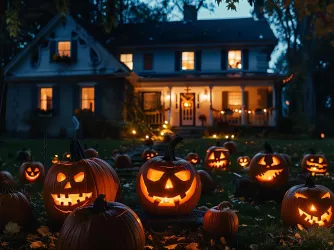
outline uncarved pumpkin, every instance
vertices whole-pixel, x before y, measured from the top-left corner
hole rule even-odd
[[[236,153],[237,151],[237,146],[235,142],[228,139],[223,145],[223,147],[227,148],[230,154],[231,155]]]
[[[32,183],[43,182],[45,177],[45,170],[43,164],[40,162],[35,161],[33,162],[27,162],[23,163],[20,167],[20,171],[19,176],[20,174],[20,179],[21,183]]]
[[[132,162],[130,158],[127,154],[121,153],[120,153],[116,155],[115,160],[115,168],[132,168],[133,166],[132,167]]]
[[[0,182],[3,181],[8,181],[11,186],[14,187],[15,187],[16,183],[14,179],[14,178],[10,172],[3,170],[1,170],[0,173]]]
[[[91,250],[93,249],[102,250],[116,249],[119,250],[144,250],[145,246],[145,236],[143,227],[141,222],[137,215],[128,207],[123,204],[116,202],[105,202],[104,195],[99,195],[94,204],[75,209],[66,219],[60,231],[60,235],[57,244],[57,250]]]
[[[87,148],[89,149],[85,149],[84,152],[85,156],[88,158],[94,158],[99,157],[98,151],[93,148]]]
[[[211,193],[215,188],[215,184],[210,174],[203,170],[199,170],[197,171],[200,177],[201,183],[201,189],[203,194],[207,193]]]
[[[25,162],[30,161],[32,160],[31,151],[28,149],[25,148],[21,149],[21,150],[17,152],[16,156],[16,160],[20,162],[21,164]]]

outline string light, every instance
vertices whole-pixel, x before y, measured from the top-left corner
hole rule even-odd
[[[136,130],[132,130],[132,134],[135,135],[137,133]]]
[[[294,75],[295,74],[291,74],[288,78],[284,79],[283,80],[283,84],[285,84],[292,80],[292,79]]]
[[[149,136],[147,135],[144,137],[147,139],[149,139]]]
[[[217,135],[215,134],[214,133],[213,138],[217,138]]]

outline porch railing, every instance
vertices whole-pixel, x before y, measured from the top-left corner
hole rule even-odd
[[[145,116],[145,120],[146,124],[151,125],[161,125],[163,124],[165,120],[164,116],[164,112],[161,110],[157,110],[155,111],[146,111],[144,112]]]

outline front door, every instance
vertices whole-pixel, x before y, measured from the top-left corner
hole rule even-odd
[[[195,93],[191,93],[185,94],[187,93],[181,93],[180,96],[180,126],[195,126]]]

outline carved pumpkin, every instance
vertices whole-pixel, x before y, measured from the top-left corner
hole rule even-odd
[[[190,213],[196,206],[199,200],[201,192],[201,185],[199,176],[197,172],[189,162],[175,156],[175,146],[184,139],[177,135],[168,145],[164,156],[157,156],[147,161],[140,169],[137,176],[136,189],[140,204],[149,213],[161,215],[181,215]]]
[[[66,151],[63,155],[63,161],[71,161],[71,153],[67,152]]]
[[[265,151],[257,154],[251,160],[248,173],[251,178],[263,184],[266,184],[272,187],[278,187],[283,185],[288,182],[289,172],[289,167],[283,156],[281,154],[273,152],[271,146],[267,143],[265,143]]]
[[[144,250],[145,246],[145,236],[143,227],[141,222],[137,215],[128,207],[123,204],[116,202],[105,202],[104,195],[99,195],[93,205],[89,205],[81,208],[75,209],[67,218],[62,226],[57,244],[57,250],[88,250],[92,249],[101,250],[113,249],[122,250]]]
[[[0,182],[3,181],[7,181],[13,188],[16,184],[16,183],[14,179],[14,178],[10,172],[3,170],[1,170],[0,173]]]
[[[233,235],[238,232],[239,222],[238,217],[236,213],[232,209],[231,203],[224,201],[217,206],[210,209],[206,211],[203,220],[203,228],[205,232],[216,235],[223,236],[229,236]]]
[[[159,154],[153,149],[145,149],[142,154],[142,158],[145,162],[146,161],[152,158],[157,156]]]
[[[56,164],[60,162],[59,157],[58,155],[54,155],[51,161],[53,164]]]
[[[106,162],[98,158],[86,159],[80,144],[77,140],[73,140],[71,144],[71,161],[65,162],[61,162],[53,166],[49,171],[45,179],[43,193],[46,210],[52,220],[62,222],[66,217],[66,216],[76,208],[92,203],[99,193],[105,193],[107,201],[114,201],[119,198],[120,192],[120,181],[114,169]]]
[[[250,157],[246,156],[245,157],[242,153],[240,157],[238,157],[237,162],[237,163],[240,167],[244,169],[248,167],[250,165],[250,161],[251,161]]]
[[[21,150],[17,152],[16,156],[16,160],[20,162],[21,164],[25,162],[30,161],[32,160],[31,153],[30,149],[24,148],[22,149]]]
[[[334,196],[333,192],[326,187],[321,185],[315,185],[310,175],[306,179],[306,183],[301,185],[297,185],[289,189],[286,193],[283,199],[281,207],[281,218],[285,224],[293,226],[300,224],[305,228],[313,226],[327,226],[331,225],[333,218],[333,214]]]
[[[235,142],[230,140],[229,138],[223,145],[224,148],[225,146],[226,150],[227,148],[230,154],[231,155],[237,152],[237,147]]]
[[[323,154],[318,154],[312,149],[311,149],[309,154],[304,155],[303,159],[302,157],[301,167],[304,172],[308,172],[312,174],[312,175],[319,174],[327,174],[328,162],[327,160]]]
[[[34,183],[42,181],[44,181],[45,174],[45,170],[43,165],[41,162],[37,162],[36,161],[32,162],[26,162],[21,165],[20,170],[20,177],[21,183]]]
[[[210,174],[203,170],[199,170],[197,171],[200,177],[201,183],[201,190],[203,194],[207,193],[211,193],[214,189],[215,188],[215,184]]]
[[[0,181],[0,227],[1,233],[8,222],[12,222],[17,223],[20,227],[24,227],[28,225],[32,217],[32,211],[29,202],[27,198],[23,193],[14,191],[9,181],[8,180]]]
[[[198,154],[197,153],[193,153],[191,152],[186,156],[186,160],[190,163],[195,166],[196,165],[200,163],[200,158]]]
[[[210,147],[206,152],[204,167],[210,170],[214,169],[227,170],[229,169],[231,163],[230,160],[230,156],[229,151],[225,147],[221,147],[219,141],[217,141],[215,146]]]
[[[97,151],[93,148],[89,148],[87,149],[86,150],[85,148],[84,153],[87,158],[94,158],[99,157],[98,151]]]
[[[115,168],[132,168],[132,162],[130,158],[127,154],[120,153],[116,155],[115,160]]]

